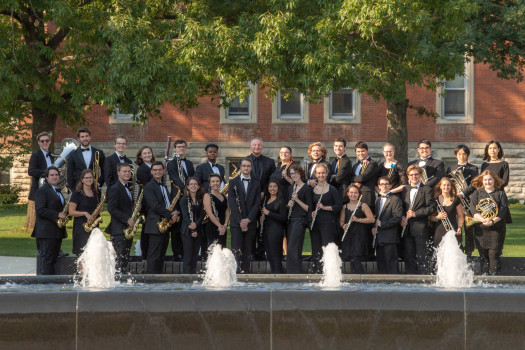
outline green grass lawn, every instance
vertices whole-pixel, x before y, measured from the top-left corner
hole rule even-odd
[[[36,257],[36,247],[34,238],[31,238],[31,233],[21,229],[24,225],[26,213],[26,205],[11,205],[7,206],[0,206],[0,256],[9,256],[32,257]],[[507,225],[507,233],[503,255],[509,257],[525,257],[525,207],[518,206],[510,208],[513,220],[512,224]],[[62,246],[63,251],[71,253],[72,249],[71,230],[72,232],[72,220],[67,227],[69,237],[63,241]],[[311,248],[308,231],[305,238],[303,250],[303,254],[311,254]],[[104,230],[110,221],[109,214],[105,210],[102,215],[104,219],[100,229]],[[135,237],[134,242],[141,238],[139,232]],[[227,246],[230,247],[230,236],[228,233],[228,239]],[[172,255],[169,247],[167,255]],[[134,254],[134,247],[131,253]]]

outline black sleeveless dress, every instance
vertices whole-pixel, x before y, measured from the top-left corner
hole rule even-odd
[[[206,234],[209,247],[216,239],[222,247],[226,247],[227,232],[223,235],[219,235],[218,227],[209,219],[206,225]],[[227,207],[228,207],[227,202],[227,198],[223,194],[223,199],[222,201],[214,195],[212,193],[211,198],[213,202],[217,212],[220,223],[224,223]]]
[[[457,222],[457,206],[461,204],[460,198],[455,197],[451,204],[447,206],[442,205],[444,210],[445,211],[450,222],[454,230],[457,230],[458,225]],[[439,218],[435,226],[434,243],[434,248],[438,246],[444,236],[447,232],[441,220]],[[460,245],[462,241],[462,235],[456,235],[457,240]]]
[[[351,224],[342,245],[343,256],[343,260],[349,261],[351,257],[360,257],[368,255],[368,243],[367,228],[369,224],[365,224],[353,221]],[[347,224],[354,210],[347,209],[346,204],[344,208],[345,212],[345,219],[344,223]],[[366,216],[360,205],[355,214],[356,218],[364,219]]]
[[[77,256],[81,254],[90,236],[91,232],[86,232],[83,225],[88,219],[84,216],[79,217],[75,217],[73,223],[73,253],[77,255]],[[95,193],[92,197],[86,196],[83,191],[80,192],[76,191],[72,194],[70,202],[77,204],[77,211],[85,211],[91,214],[96,208],[98,204],[97,197]]]

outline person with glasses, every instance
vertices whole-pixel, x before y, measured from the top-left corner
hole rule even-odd
[[[294,164],[288,168],[288,176],[293,180],[293,184],[288,188],[288,201],[287,206],[288,210],[287,217],[287,247],[286,272],[290,274],[297,274],[302,273],[302,261],[301,261],[305,232],[310,220],[312,209],[312,191],[303,181],[305,175],[302,167],[298,164]]]
[[[74,217],[73,228],[73,253],[79,256],[82,252],[90,236],[91,232],[87,232],[82,225],[89,220],[93,220],[91,213],[92,214],[98,205],[100,200],[100,191],[97,192],[94,185],[94,175],[92,169],[85,169],[81,174],[80,181],[71,196],[69,207],[69,215]]]
[[[413,164],[408,167],[407,172],[409,183],[403,190],[401,200],[402,198],[405,215],[402,219],[401,226],[405,227],[402,231],[403,248],[405,260],[405,271],[409,274],[427,274],[429,266],[429,255],[430,237],[429,216],[435,211],[435,202],[431,187],[421,183],[421,177],[423,170],[419,165]]]
[[[432,158],[431,154],[432,152],[432,146],[430,140],[426,139],[423,139],[418,142],[418,146],[417,150],[419,155],[419,158],[408,163],[409,166],[416,164],[423,169],[422,178],[423,184],[433,189],[445,174],[445,169],[444,162],[440,160]]]
[[[395,146],[387,142],[382,149],[383,154],[386,160],[379,165],[379,177],[383,177],[385,176],[389,178],[391,183],[391,189],[388,191],[392,194],[395,194],[400,197],[403,189],[408,183],[408,179],[406,175],[406,169],[404,165],[399,162],[395,159]],[[378,187],[376,187],[376,192],[380,193],[381,189]]]
[[[228,202],[231,214],[230,219],[231,245],[232,251],[237,261],[239,273],[250,273],[251,249],[257,232],[257,219],[260,211],[261,199],[261,189],[259,180],[252,176],[252,158],[246,157],[241,159],[240,164],[241,174],[230,181],[228,192]]]
[[[24,224],[24,229],[28,231],[33,231],[35,223],[35,199],[36,193],[39,187],[40,178],[44,178],[45,171],[54,163],[54,157],[49,150],[51,141],[51,134],[47,132],[41,132],[36,137],[39,149],[32,154],[29,161],[28,171],[28,175],[31,176],[31,185],[28,198],[27,216],[25,226]]]
[[[332,173],[332,168],[330,164],[326,161],[327,155],[327,150],[325,146],[320,142],[315,142],[310,144],[308,148],[308,155],[311,160],[307,165],[305,171],[306,180],[306,184],[313,188],[317,185],[318,181],[315,175],[315,171],[316,167],[320,164],[326,164],[328,171],[328,179],[331,179]]]

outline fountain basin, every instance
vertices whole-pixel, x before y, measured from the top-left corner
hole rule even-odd
[[[107,349],[165,348],[198,349],[361,349],[382,347],[388,349],[481,349],[497,347],[501,349],[523,348],[525,340],[522,329],[525,324],[525,279],[517,277],[478,277],[475,281],[491,282],[484,288],[446,290],[432,287],[433,276],[344,275],[344,283],[340,290],[322,290],[315,284],[322,276],[290,275],[241,275],[238,280],[244,285],[225,290],[206,288],[195,282],[203,276],[136,275],[123,277],[136,279],[135,285],[126,284],[110,290],[82,289],[70,285],[71,276],[0,277],[0,349]],[[36,285],[16,286],[23,282],[54,283],[61,291],[53,291],[50,284],[35,292]],[[257,284],[272,281],[280,283]],[[509,281],[516,284],[512,287],[508,286]]]

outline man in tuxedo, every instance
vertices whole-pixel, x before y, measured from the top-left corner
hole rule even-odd
[[[45,171],[53,164],[54,158],[49,149],[51,142],[51,135],[47,132],[41,132],[36,137],[39,149],[32,154],[29,161],[28,173],[31,177],[31,185],[28,198],[27,216],[25,226],[24,224],[24,229],[28,231],[33,231],[35,223],[35,202],[36,193],[39,187],[40,178],[44,178]]]
[[[144,197],[147,204],[148,210],[147,218],[144,231],[149,237],[149,242],[147,256],[147,274],[159,274],[163,272],[163,263],[169,240],[169,232],[163,233],[159,231],[157,223],[164,218],[170,219],[175,222],[179,213],[175,210],[170,212],[169,208],[171,201],[166,187],[162,181],[165,171],[164,165],[161,161],[157,161],[152,164],[151,170],[153,177],[151,181],[144,187]]]
[[[217,163],[217,161],[219,146],[215,144],[208,144],[205,148],[207,159],[207,161],[197,166],[195,172],[195,177],[199,180],[202,185],[203,189],[207,192],[209,189],[209,182],[208,184],[209,175],[214,173],[220,175],[221,179],[221,184],[220,189],[224,188],[225,182],[225,168],[221,165]]]
[[[260,182],[252,176],[252,161],[249,157],[241,158],[240,166],[241,168],[241,174],[237,177],[231,180],[228,191],[228,200],[231,212],[230,222],[231,240],[232,250],[236,258],[238,265],[238,272],[250,273],[250,255],[252,244],[256,235],[257,225],[256,221],[258,216],[261,202],[261,191]]]
[[[427,139],[423,139],[418,142],[418,146],[417,150],[419,154],[419,159],[409,162],[408,166],[416,164],[423,169],[426,176],[428,180],[423,184],[433,189],[443,176],[445,176],[445,171],[444,162],[440,160],[431,157],[432,150],[431,141]]]
[[[447,169],[447,176],[452,177],[451,172],[458,170],[457,171],[462,173],[466,184],[466,188],[456,188],[458,195],[461,199],[469,199],[470,195],[475,191],[475,187],[471,186],[471,181],[480,174],[478,167],[468,162],[468,160],[470,153],[470,149],[465,145],[461,144],[455,147],[454,153],[458,161],[458,164]],[[475,248],[474,239],[475,232],[480,229],[480,225],[473,225],[468,227],[464,224],[465,240],[464,251],[467,256],[470,257]],[[463,209],[468,211],[468,206]]]
[[[167,165],[168,176],[172,183],[171,188],[171,192],[174,196],[178,191],[175,186],[179,187],[181,191],[184,191],[188,177],[194,177],[195,172],[193,163],[184,156],[187,151],[187,143],[183,140],[176,140],[174,143],[174,152],[178,157],[174,156],[172,160]],[[174,225],[170,228],[171,244],[174,260],[181,260],[183,255],[183,248],[180,229],[181,223],[179,222]]]
[[[352,181],[352,164],[350,158],[346,154],[346,140],[342,138],[339,138],[334,141],[333,149],[337,157],[332,163],[332,168],[333,172],[330,180],[330,184],[337,188],[342,198],[345,193],[347,188]]]
[[[406,213],[401,222],[401,226],[406,226],[402,235],[405,259],[405,271],[409,274],[427,274],[429,267],[429,247],[431,243],[430,238],[430,229],[428,219],[435,209],[435,201],[433,196],[431,187],[422,184],[421,177],[423,170],[420,166],[414,164],[408,167],[407,172],[409,180],[409,185],[404,188],[402,194],[402,198],[404,209]]]
[[[377,254],[377,265],[379,274],[399,274],[398,263],[398,245],[400,241],[399,234],[399,226],[403,213],[403,205],[401,199],[395,195],[391,195],[390,190],[392,186],[390,178],[387,175],[378,179],[378,186],[380,190],[380,196],[375,203],[376,221],[372,230],[374,236],[375,246]]]
[[[57,220],[66,218],[67,214],[63,212],[65,200],[57,185],[60,177],[58,168],[51,166],[45,171],[44,175],[47,182],[37,190],[35,197],[36,219],[33,235],[36,239],[36,242],[40,264],[37,274],[42,275],[51,275],[55,274],[55,264],[58,258],[62,241],[67,236],[65,228],[58,227]]]
[[[131,192],[127,186],[127,184],[131,176],[131,165],[127,163],[122,163],[117,165],[117,171],[118,181],[107,190],[107,205],[108,211],[111,217],[111,221],[106,229],[106,233],[110,234],[112,243],[116,253],[116,266],[118,271],[123,274],[128,271],[128,263],[133,239],[126,239],[123,231],[128,227],[132,227],[135,223],[132,217],[134,206],[133,197]]]
[[[320,163],[324,163],[327,165],[328,169],[327,181],[329,182],[332,177],[332,166],[326,161],[327,155],[327,150],[325,146],[320,142],[316,142],[309,145],[308,150],[308,156],[312,161],[308,163],[305,174],[306,180],[306,184],[313,188],[317,185],[317,179],[315,175],[315,170],[316,166]]]
[[[68,156],[67,175],[67,186],[70,191],[74,191],[76,185],[80,179],[81,172],[88,168],[94,170],[96,177],[97,175],[94,168],[94,162],[98,154],[99,161],[98,188],[101,188],[104,184],[104,166],[105,156],[103,151],[91,146],[91,133],[89,129],[84,127],[77,130],[77,137],[81,145]]]
[[[125,163],[132,164],[132,162],[124,153],[127,148],[127,138],[124,136],[117,136],[114,145],[115,149],[115,153],[109,156],[105,159],[104,166],[105,181],[107,188],[111,187],[115,183],[118,181],[117,168],[117,164]]]

